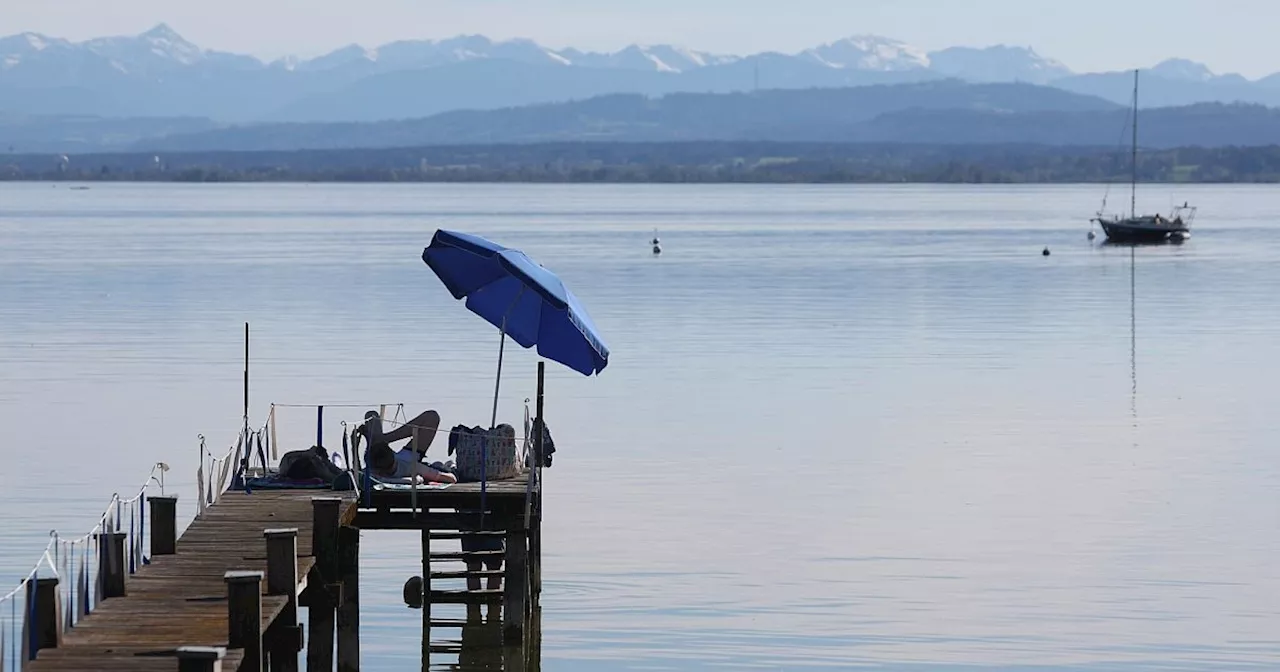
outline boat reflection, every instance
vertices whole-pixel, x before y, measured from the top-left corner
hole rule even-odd
[[[1133,248],[1177,246],[1181,246],[1187,242],[1189,238],[1180,237],[1157,240],[1138,241],[1110,240],[1105,238],[1098,244],[1104,247]]]

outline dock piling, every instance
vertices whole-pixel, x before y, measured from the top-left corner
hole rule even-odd
[[[62,643],[62,616],[61,601],[59,593],[59,578],[37,578],[35,582],[35,635],[34,644],[37,651],[42,650],[59,648]]]
[[[267,551],[267,594],[274,596],[288,596],[288,602],[283,611],[268,631],[265,645],[269,659],[270,669],[274,672],[295,672],[298,668],[298,655],[300,650],[301,634],[298,624],[298,611],[297,588],[298,583],[297,554],[298,528],[264,529]]]
[[[177,495],[169,496],[152,496],[147,498],[150,508],[151,523],[150,552],[152,556],[171,555],[176,554],[176,513]]]
[[[342,586],[342,604],[338,607],[336,616],[337,634],[337,672],[358,672],[360,664],[359,550],[360,532],[358,528],[344,526],[339,529],[338,542],[339,574]]]
[[[102,583],[103,598],[107,599],[127,596],[126,581],[125,543],[128,535],[122,532],[112,532],[97,535],[99,546],[99,570]]]
[[[178,662],[178,672],[222,672],[222,661],[227,651],[221,647],[187,646],[178,648],[176,654]]]
[[[431,635],[431,597],[432,593],[431,582],[431,536],[430,525],[426,523],[428,516],[423,515],[424,526],[420,533],[421,537],[422,569],[422,638],[421,647],[422,669],[425,671],[429,669],[430,661]]]
[[[230,648],[239,648],[244,650],[244,657],[240,669],[246,672],[260,672],[262,668],[262,635],[261,628],[263,571],[229,571],[223,576],[227,586],[228,612],[228,643]]]
[[[505,569],[503,603],[503,640],[508,643],[522,643],[526,620],[528,578],[527,555],[527,535],[524,529],[508,529],[506,533]]]
[[[311,499],[313,510],[312,554],[315,558],[316,564],[308,583],[308,590],[312,595],[308,608],[307,670],[327,671],[334,669],[334,653],[337,600],[334,593],[340,592],[338,569],[338,548],[341,498],[316,497]]]

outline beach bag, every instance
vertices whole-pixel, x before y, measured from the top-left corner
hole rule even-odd
[[[503,423],[492,430],[485,430],[479,427],[469,428],[460,425],[451,431],[449,452],[455,455],[456,474],[461,482],[477,482],[484,478],[489,481],[511,479],[523,472],[523,462],[517,452],[517,445],[514,428]]]

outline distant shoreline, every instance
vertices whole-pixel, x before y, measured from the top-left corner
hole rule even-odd
[[[159,155],[147,152],[80,154],[0,154],[0,181],[62,182],[407,183],[632,184],[1095,184],[1128,182],[1132,176],[1130,159],[1113,148],[1033,145],[865,144],[743,141],[642,143],[580,142],[492,145],[444,145],[396,148],[262,151],[180,152]],[[1280,184],[1280,145],[1253,147],[1188,147],[1142,150],[1138,163],[1138,180],[1144,183],[1189,184]]]
[[[68,177],[0,178],[0,184],[187,184],[272,184],[289,185],[312,184],[341,184],[348,185],[371,184],[435,184],[542,185],[584,185],[745,186],[819,186],[828,185],[871,186],[914,185],[929,186],[1054,186],[1119,184],[1122,180],[1110,182],[1097,180],[1081,181],[1072,180],[1052,181],[874,181],[863,180],[827,181],[738,180],[666,181],[644,180],[533,180],[511,179],[339,179],[335,178],[231,179],[219,177],[211,179],[168,179],[124,178],[102,179],[87,176],[83,177]],[[1280,177],[1262,180],[1202,181],[1143,181],[1143,185],[1280,185]]]

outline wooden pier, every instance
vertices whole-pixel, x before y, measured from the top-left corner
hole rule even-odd
[[[37,631],[38,651],[27,669],[37,672],[75,670],[172,670],[211,672],[222,670],[297,670],[304,651],[308,670],[360,670],[359,591],[360,529],[418,531],[422,549],[423,670],[434,653],[462,653],[468,629],[491,634],[485,643],[500,650],[506,669],[536,668],[539,595],[541,591],[541,491],[523,479],[489,483],[482,500],[480,484],[462,482],[443,489],[371,491],[364,502],[355,492],[312,490],[227,491],[175,539],[175,497],[150,498],[150,561],[129,575],[118,549],[122,535],[103,535],[101,568],[105,600],[71,628],[61,628],[57,578],[41,584],[36,612],[49,622]],[[473,535],[502,538],[504,550],[469,552],[442,549],[445,543]],[[468,604],[469,619],[432,619],[432,604]],[[431,628],[463,628],[462,643],[434,644]],[[499,589],[446,585],[469,579],[486,581],[500,576]],[[470,615],[486,604],[501,620],[484,624]],[[309,609],[305,634],[298,624],[300,607]],[[502,569],[484,569],[498,556]]]

